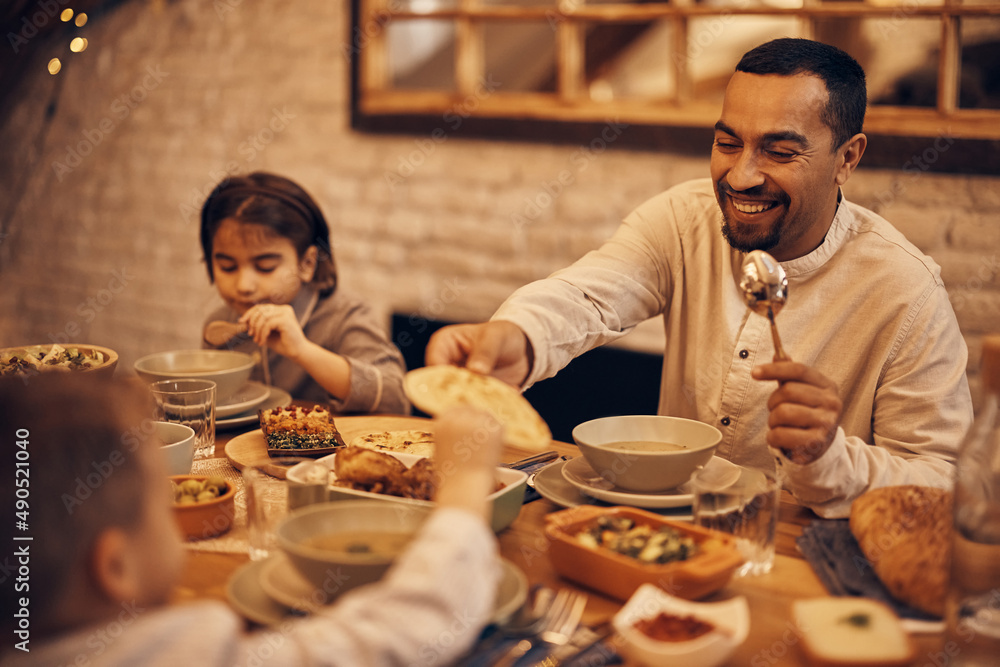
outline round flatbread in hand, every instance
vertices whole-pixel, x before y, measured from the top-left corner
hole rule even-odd
[[[546,423],[518,390],[496,378],[479,374],[460,367],[445,365],[436,365],[413,370],[406,374],[404,388],[408,397],[415,406],[426,413],[436,416],[455,406],[468,405],[485,410],[493,415],[504,427],[504,441],[511,445],[530,450],[542,450],[550,445],[551,433]]]
[[[863,494],[853,502],[850,514],[850,528],[865,556],[882,582],[894,597],[916,608],[942,617],[949,574],[952,516],[952,494],[942,489],[909,485],[875,488]]]

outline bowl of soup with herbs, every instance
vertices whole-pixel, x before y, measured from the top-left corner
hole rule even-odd
[[[356,501],[337,501],[310,505],[294,511],[279,524],[276,531],[279,546],[300,575],[323,592],[328,601],[349,589],[379,580],[399,555],[404,551],[430,513],[431,508],[423,507],[405,508],[377,501],[360,500]]]
[[[722,436],[721,432],[712,426],[693,420],[665,416],[630,415],[600,418],[584,422],[573,429],[572,436],[587,462],[594,471],[616,487],[626,491],[645,493],[655,493],[675,489],[687,481],[698,467],[704,465],[711,459]]]

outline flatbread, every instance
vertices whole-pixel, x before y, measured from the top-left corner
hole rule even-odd
[[[523,449],[543,451],[551,442],[551,432],[545,422],[518,390],[496,378],[479,374],[460,367],[445,365],[437,365],[417,369],[408,372],[404,380],[404,391],[416,407],[436,417],[454,406],[466,405],[482,409],[493,415],[504,427],[504,442]]]
[[[349,445],[380,451],[402,452],[428,458],[432,458],[434,454],[434,437],[432,432],[414,429],[408,430],[386,431],[357,436],[350,441]]]
[[[893,596],[914,607],[931,614],[942,616],[949,575],[952,516],[952,493],[941,489],[910,485],[878,488],[867,492],[853,502],[850,515],[850,528],[866,558],[870,561],[875,572]]]

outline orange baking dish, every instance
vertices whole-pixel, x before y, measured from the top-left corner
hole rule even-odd
[[[731,536],[684,522],[667,519],[654,513],[630,507],[602,507],[583,505],[546,516],[545,533],[550,542],[549,557],[553,566],[561,576],[622,601],[627,600],[641,584],[651,583],[673,595],[690,600],[702,598],[724,587],[734,572],[744,561]],[[589,527],[602,516],[628,518],[638,525],[648,525],[654,528],[669,527],[694,540],[700,551],[689,559],[661,564],[648,564],[604,547],[585,545],[576,535]]]

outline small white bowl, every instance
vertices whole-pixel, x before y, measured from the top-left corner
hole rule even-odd
[[[191,472],[195,448],[195,431],[187,425],[159,421],[154,423],[155,432],[158,438],[164,443],[160,448],[165,460],[168,475],[186,475]]]
[[[721,432],[712,426],[694,420],[658,415],[630,415],[601,418],[582,423],[573,429],[572,436],[584,457],[596,473],[612,484],[626,490],[643,493],[660,492],[675,488],[688,480],[696,469],[709,461],[722,437]],[[680,447],[672,450],[648,451],[625,449],[620,445],[632,442],[668,443]]]
[[[217,386],[216,399],[217,403],[238,391],[247,381],[255,364],[254,359],[248,354],[227,350],[194,349],[154,353],[143,357],[134,362],[134,371],[148,383],[164,380],[172,380],[190,378],[214,381]]]
[[[613,626],[623,641],[622,652],[632,660],[649,666],[668,665],[672,667],[715,667],[724,663],[745,640],[749,630],[749,608],[743,596],[720,602],[706,603],[689,601],[669,595],[655,585],[643,584],[613,618]],[[638,621],[657,617],[661,612],[677,616],[691,616],[713,625],[715,629],[695,639],[675,642],[655,640],[634,627]]]

